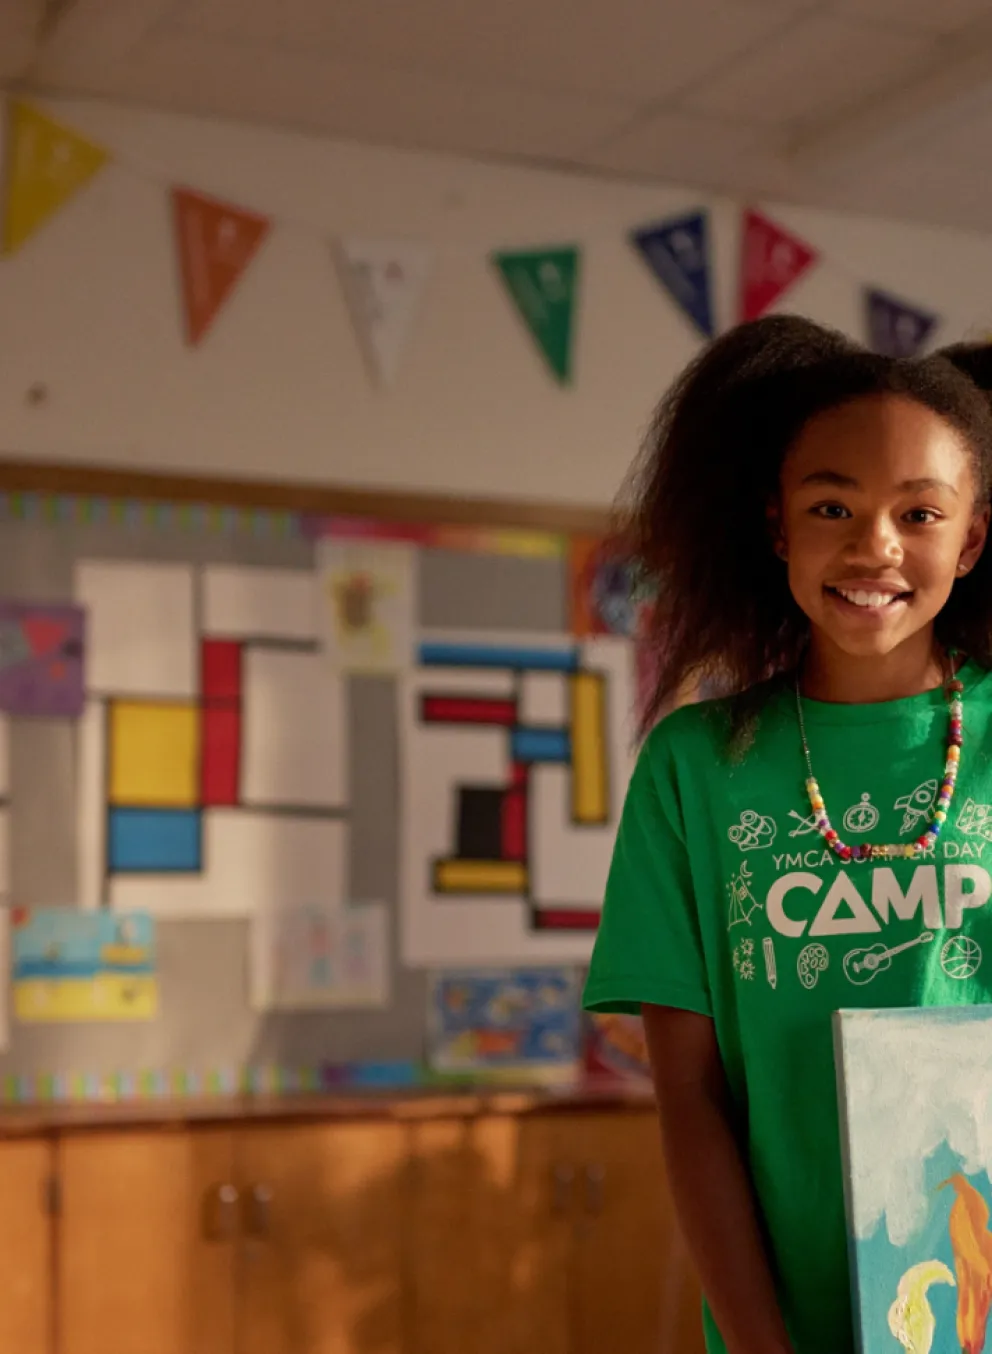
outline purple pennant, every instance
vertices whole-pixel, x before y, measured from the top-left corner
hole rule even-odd
[[[84,703],[83,659],[84,641],[84,611],[73,605],[38,605],[0,601],[0,711],[14,715],[76,718],[82,714]]]
[[[868,288],[864,295],[869,346],[880,355],[896,358],[913,358],[919,355],[938,323],[938,317],[879,289]]]

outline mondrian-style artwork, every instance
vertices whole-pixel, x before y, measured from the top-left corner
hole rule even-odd
[[[567,962],[587,959],[598,920],[616,825],[632,763],[633,647],[624,639],[605,635],[580,641],[568,635],[494,640],[493,636],[457,638],[448,635],[420,640],[417,666],[407,681],[402,710],[401,931],[403,958],[411,964]]]
[[[144,912],[162,917],[253,916],[266,907],[319,902],[344,905],[348,825],[346,725],[342,679],[326,662],[318,643],[315,577],[304,570],[84,560],[76,569],[76,597],[87,609],[89,628],[87,697],[80,738],[79,848],[78,876],[83,907]]]

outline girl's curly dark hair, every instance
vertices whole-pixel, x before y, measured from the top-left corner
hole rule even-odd
[[[863,397],[897,393],[928,407],[958,429],[971,455],[978,498],[987,503],[992,489],[992,405],[965,375],[940,356],[917,361],[894,360],[871,353],[838,333],[798,317],[774,316],[739,326],[710,344],[685,370],[660,403],[618,509],[618,539],[654,596],[644,641],[656,678],[643,717],[645,733],[688,681],[712,679],[727,693],[750,693],[771,678],[795,670],[808,635],[808,621],[791,596],[785,567],[774,552],[767,514],[777,492],[782,462],[801,429],[814,415]],[[968,576],[958,581],[936,624],[940,641],[966,651],[983,666],[992,667],[992,551],[986,551]]]

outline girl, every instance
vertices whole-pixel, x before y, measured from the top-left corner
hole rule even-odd
[[[734,696],[678,709],[648,734],[629,788],[585,997],[591,1010],[644,1012],[672,1193],[706,1295],[705,1332],[710,1354],[846,1354],[854,1349],[830,1014],[842,1007],[918,1006],[989,1001],[992,984],[992,682],[992,551],[984,555],[992,477],[992,421],[986,400],[967,377],[939,357],[914,363],[882,359],[807,321],[777,316],[738,328],[713,344],[686,371],[662,404],[649,436],[627,524],[640,562],[658,590],[652,625],[658,676],[646,724],[689,682],[716,676]],[[963,980],[941,966],[945,943],[963,932],[983,947],[985,966]]]

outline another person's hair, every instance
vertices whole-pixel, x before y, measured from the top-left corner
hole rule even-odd
[[[619,547],[630,552],[645,585],[655,594],[644,640],[656,679],[642,719],[645,733],[687,682],[712,680],[727,693],[745,693],[798,666],[810,624],[790,593],[785,564],[775,555],[768,511],[778,492],[781,465],[802,428],[813,416],[863,397],[899,394],[932,410],[959,431],[970,453],[978,499],[987,503],[992,487],[992,408],[970,380],[941,357],[905,362],[873,354],[833,331],[797,317],[776,316],[741,325],[709,345],[680,376],[662,400],[618,508]],[[992,551],[985,551],[970,575],[957,582],[935,625],[939,639],[992,668]]]

